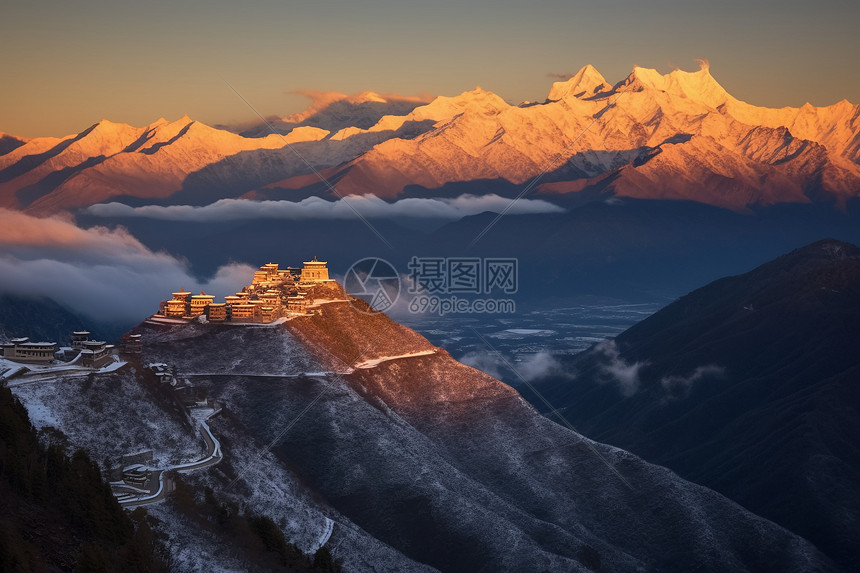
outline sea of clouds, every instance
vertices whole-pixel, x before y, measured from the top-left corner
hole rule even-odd
[[[204,206],[177,205],[171,206],[150,205],[134,207],[116,202],[92,205],[85,210],[90,215],[114,218],[129,217],[192,222],[213,222],[258,219],[284,219],[288,220],[323,219],[352,219],[359,215],[365,218],[416,218],[454,220],[484,212],[505,213],[510,215],[559,213],[565,211],[560,207],[542,199],[521,199],[516,201],[493,194],[478,196],[466,194],[453,198],[407,198],[389,202],[373,195],[352,195],[333,201],[317,197],[310,197],[300,201],[254,201],[238,199],[223,199]]]
[[[102,320],[136,322],[158,310],[158,303],[181,286],[191,291],[234,292],[247,282],[255,269],[245,264],[222,265],[209,280],[200,281],[190,272],[188,262],[167,253],[152,251],[121,227],[110,229],[103,227],[81,228],[67,217],[37,218],[20,212],[0,209],[0,291],[27,296],[45,296],[88,317]]]

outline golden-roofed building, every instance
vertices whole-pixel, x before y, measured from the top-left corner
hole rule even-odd
[[[324,282],[330,280],[327,267],[327,262],[319,261],[316,256],[310,261],[304,261],[300,279],[304,283]]]
[[[277,313],[274,307],[270,306],[262,305],[260,307],[260,318],[263,323],[268,323],[272,322],[278,318],[280,313]]]
[[[185,291],[181,286],[180,291],[172,293],[172,299],[167,301],[166,306],[166,313],[165,315],[169,317],[180,318],[187,315],[189,311],[192,293],[187,291]]]
[[[282,285],[293,277],[288,270],[280,270],[278,263],[268,263],[261,266],[258,271],[255,271],[252,281],[251,288],[257,287],[262,288],[269,288]]]
[[[191,296],[191,299],[189,311],[189,316],[194,317],[202,315],[206,312],[206,308],[214,302],[214,295],[207,295],[204,290],[198,295]]]
[[[227,303],[212,303],[207,306],[206,311],[207,317],[210,322],[222,322],[227,320]]]
[[[258,311],[258,306],[245,302],[232,305],[231,318],[233,321],[242,322],[254,322]]]
[[[287,297],[287,308],[289,312],[302,314],[306,313],[309,301],[304,294],[298,294],[298,295]]]

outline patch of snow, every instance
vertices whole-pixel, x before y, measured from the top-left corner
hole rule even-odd
[[[158,324],[180,324],[185,325],[189,323],[189,320],[161,317],[151,316],[144,321],[145,323]]]
[[[15,365],[7,366],[0,362],[0,381],[9,379],[18,374],[22,372],[27,371],[27,368],[21,365]]]
[[[107,373],[116,371],[125,366],[128,362],[120,361],[116,361],[102,368],[97,372],[102,373]]]
[[[40,428],[49,426],[54,427],[59,427],[60,422],[48,406],[40,402],[31,402],[27,407],[28,415],[32,424],[36,427]]]
[[[335,522],[331,519],[325,517],[326,525],[322,532],[320,536],[316,541],[314,545],[310,549],[309,553],[315,553],[328,542],[331,537],[334,527]]]
[[[295,317],[293,316],[283,316],[271,322],[265,323],[239,322],[232,322],[228,321],[217,323],[220,325],[237,327],[256,328],[269,328],[281,325]]]
[[[361,369],[365,369],[374,367],[384,362],[405,358],[431,355],[436,353],[435,349],[427,350],[390,356],[384,356],[366,360],[355,364],[353,368]]]

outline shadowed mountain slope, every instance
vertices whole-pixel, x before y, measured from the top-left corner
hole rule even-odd
[[[568,365],[576,378],[544,380],[538,388],[586,435],[627,449],[678,472],[681,476],[719,491],[753,511],[803,535],[851,571],[860,564],[856,539],[860,529],[860,385],[860,248],[828,239],[792,252],[743,275],[718,280],[687,295],[617,337],[573,358]]]

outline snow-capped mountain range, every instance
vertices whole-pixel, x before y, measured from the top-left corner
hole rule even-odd
[[[418,98],[400,98],[367,92],[353,96],[317,94],[310,109],[275,122],[276,135],[265,125],[238,133],[210,127],[185,117],[172,122],[162,119],[142,128],[103,120],[80,133],[66,137],[25,140],[4,134],[0,151],[0,206],[44,215],[110,201],[156,202],[162,204],[207,204],[226,197],[294,199],[313,194],[330,195],[310,167],[336,184],[339,195],[372,194],[391,199],[419,193],[423,196],[450,194],[450,184],[467,193],[471,184],[514,186],[520,189],[543,173],[534,192],[552,200],[587,191],[638,198],[690,200],[741,211],[757,205],[825,201],[840,206],[860,193],[860,107],[843,100],[831,106],[771,109],[750,105],[729,95],[704,66],[696,73],[677,70],[665,75],[637,66],[627,78],[612,86],[593,66],[586,66],[567,81],[554,83],[545,102],[510,105],[497,95],[479,88],[453,97],[438,97],[425,104]]]

